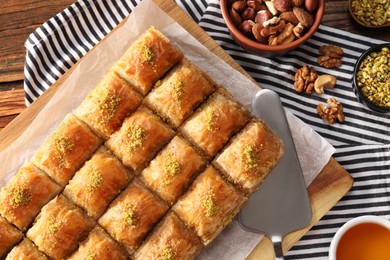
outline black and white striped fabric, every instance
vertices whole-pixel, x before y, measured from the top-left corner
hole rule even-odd
[[[330,242],[337,229],[351,218],[367,214],[383,216],[390,219],[390,116],[371,111],[359,103],[352,90],[351,81],[353,68],[359,55],[370,46],[383,42],[325,26],[321,26],[314,36],[304,45],[284,56],[270,59],[250,54],[237,46],[230,36],[221,15],[218,0],[203,0],[197,1],[177,0],[178,4],[211,36],[255,79],[265,88],[273,89],[281,96],[283,104],[297,116],[328,140],[337,150],[334,156],[350,173],[355,181],[352,190],[315,226],[293,247],[286,257],[288,259],[327,259]],[[25,68],[25,103],[30,104],[55,82],[63,74],[128,15],[140,0],[80,0],[48,21],[30,35],[26,42],[27,54]],[[313,66],[321,74],[331,74],[337,77],[337,84],[335,88],[327,91],[325,95],[316,95],[296,94],[293,88],[294,71],[306,64]],[[346,120],[344,124],[327,125],[316,115],[316,107],[319,102],[325,103],[328,97],[335,97],[343,104]],[[343,66],[337,69],[325,69],[317,65],[318,49],[323,44],[333,44],[344,48]]]

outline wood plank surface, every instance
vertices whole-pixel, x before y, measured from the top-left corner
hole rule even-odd
[[[289,234],[283,241],[283,247],[285,252],[290,248],[333,206],[334,206],[341,197],[349,190],[352,185],[353,181],[350,175],[340,165],[335,159],[332,158],[328,164],[310,186],[308,190],[313,210],[313,218],[309,226],[304,229]],[[249,78],[254,81],[222,48],[189,17],[171,0],[155,0],[155,2],[184,28],[214,53],[226,61],[231,66],[239,71]],[[25,110],[14,120],[10,123],[1,131],[0,140],[0,151],[11,144],[24,130],[29,125],[36,115],[50,99],[63,82],[79,63],[77,63],[47,91],[35,102]],[[269,240],[263,239],[248,258],[250,259],[274,259],[273,250]],[[13,106],[9,110],[19,112],[17,105]],[[22,92],[19,89],[18,96]]]

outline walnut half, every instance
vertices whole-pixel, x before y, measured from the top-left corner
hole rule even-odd
[[[296,91],[296,92],[300,93],[304,91],[308,94],[312,94],[314,90],[314,83],[317,79],[318,75],[315,69],[306,65],[305,65],[296,72],[295,76],[295,80],[294,87]]]
[[[340,123],[344,123],[345,117],[343,111],[343,107],[341,103],[334,98],[329,98],[327,101],[328,106],[326,108],[326,106],[322,104],[318,104],[317,108],[317,112],[320,117],[327,122],[332,125],[333,124],[337,121]]]

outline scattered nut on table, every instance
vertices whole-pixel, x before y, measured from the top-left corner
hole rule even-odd
[[[357,75],[357,81],[358,87],[363,95],[367,100],[375,105],[386,108],[390,108],[390,52],[389,48],[385,47],[380,50],[381,51],[374,52],[367,56],[361,63],[358,69]]]
[[[234,25],[246,36],[261,43],[271,45],[279,45],[289,43],[303,36],[312,25],[314,20],[313,16],[318,7],[318,0],[237,0],[233,0],[229,6],[230,8],[229,13]]]
[[[314,83],[314,88],[315,92],[319,94],[323,94],[324,92],[324,88],[332,88],[336,85],[337,81],[336,77],[332,76],[334,75],[330,75],[324,74],[326,75],[322,75],[317,78]]]
[[[343,49],[339,47],[332,45],[324,45],[319,48],[319,51],[322,55],[318,57],[317,61],[319,65],[324,67],[327,68],[331,68],[340,67],[342,64]]]
[[[304,91],[308,94],[309,94],[313,93],[314,89],[314,83],[317,79],[318,75],[315,69],[306,65],[296,71],[295,78],[294,87],[296,92],[301,93]]]
[[[326,106],[320,103],[317,107],[317,112],[320,117],[327,122],[332,125],[338,121],[339,123],[343,123],[345,119],[345,117],[343,111],[343,107],[341,103],[334,98],[329,98],[327,101],[328,106]]]

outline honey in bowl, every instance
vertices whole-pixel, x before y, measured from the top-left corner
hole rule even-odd
[[[375,223],[365,222],[352,227],[343,234],[338,243],[336,254],[336,260],[390,260],[390,229]]]

